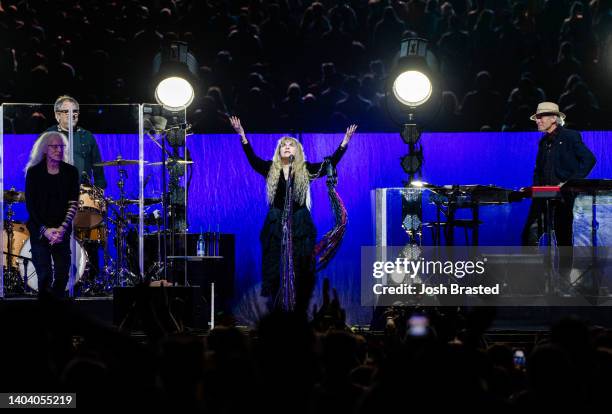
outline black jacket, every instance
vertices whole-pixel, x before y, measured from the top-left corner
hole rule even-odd
[[[47,227],[57,227],[61,224],[63,219],[49,217],[49,213],[47,208],[49,201],[49,192],[45,185],[45,179],[44,177],[47,172],[46,160],[44,158],[42,161],[28,169],[26,176],[26,188],[25,186],[26,206],[29,215],[27,227],[31,235],[38,235],[42,238],[42,231]],[[79,173],[76,167],[61,161],[60,166],[59,177],[61,180],[61,198],[60,202],[67,216],[72,205],[78,204],[79,194]],[[69,234],[71,225],[66,232]]]
[[[554,171],[555,175],[563,182],[573,179],[579,179],[586,178],[596,163],[595,157],[582,141],[581,134],[577,131],[563,128],[558,126],[559,131],[554,137],[554,151],[553,155]],[[533,180],[534,185],[543,185],[545,156],[546,146],[546,137],[543,137],[539,143]]]

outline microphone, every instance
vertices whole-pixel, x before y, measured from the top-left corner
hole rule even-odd
[[[295,159],[295,157],[294,155],[290,155],[289,158],[288,174],[287,185],[288,187],[292,186],[292,176],[293,172],[292,169],[292,165]]]

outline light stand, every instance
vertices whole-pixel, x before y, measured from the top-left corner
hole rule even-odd
[[[409,244],[422,244],[422,189],[412,184],[422,177],[423,151],[420,141],[421,134],[415,121],[414,113],[410,112],[408,116],[409,123],[404,124],[402,130],[401,135],[403,140],[408,146],[408,151],[406,155],[401,158],[401,166],[408,176],[408,180],[403,183],[406,188],[403,193],[402,206],[402,226],[410,238]]]

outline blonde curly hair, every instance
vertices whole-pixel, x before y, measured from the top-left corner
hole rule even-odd
[[[292,169],[292,175],[294,178],[294,197],[296,202],[300,205],[305,205],[309,210],[311,207],[310,184],[311,177],[306,167],[306,159],[302,145],[297,139],[287,136],[283,136],[278,141],[273,157],[271,166],[266,179],[266,189],[267,201],[269,205],[273,205],[280,175],[282,171],[281,147],[288,141],[293,142],[297,149]]]

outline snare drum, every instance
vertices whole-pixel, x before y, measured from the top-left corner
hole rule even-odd
[[[12,248],[10,254],[15,255],[19,255],[21,250],[28,239],[29,239],[30,235],[25,223],[17,222],[13,222],[13,239]],[[3,230],[3,254],[7,255],[8,249],[8,235],[6,231],[7,230]],[[11,260],[11,267],[16,268],[18,263],[17,261],[17,257],[13,256]],[[5,256],[4,264],[8,262]]]
[[[74,226],[78,228],[93,228],[101,224],[107,209],[102,190],[96,187],[81,185],[80,187],[79,204],[78,210],[74,219]]]
[[[20,252],[20,256],[30,259],[30,260],[27,260],[27,265],[24,265],[24,259],[18,258],[19,272],[22,278],[26,277],[26,271],[27,273],[27,283],[30,288],[35,291],[38,291],[38,280],[35,268],[31,260],[31,247],[30,239],[28,237]],[[79,241],[76,244],[76,259],[75,263],[78,268],[75,278],[75,284],[81,279],[87,270],[88,260],[87,253]],[[65,290],[68,290],[68,284]]]

